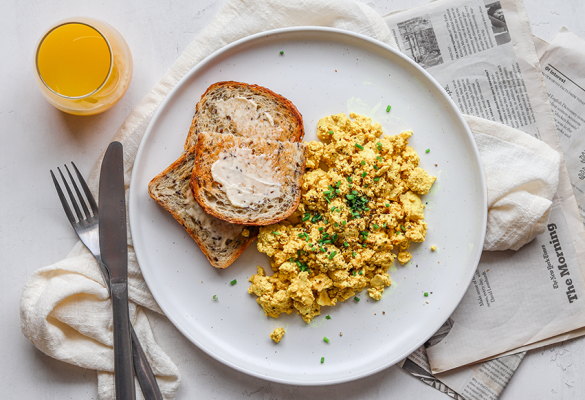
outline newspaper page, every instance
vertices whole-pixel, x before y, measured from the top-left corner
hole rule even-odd
[[[554,343],[576,335],[584,334],[585,318],[585,284],[580,262],[583,258],[585,231],[582,226],[575,198],[564,162],[561,168],[558,196],[551,212],[548,231],[517,252],[485,252],[475,277],[459,307],[452,316],[454,323],[444,340],[426,348],[432,372],[436,374],[503,354],[517,353],[536,346]],[[402,51],[417,62],[439,81],[463,112],[506,124],[538,137],[560,152],[560,147],[529,25],[522,1],[443,0],[407,11],[389,15],[385,19]]]
[[[424,346],[418,349],[402,362],[399,366],[423,382],[456,400],[497,400],[525,356],[525,352],[502,357],[485,362],[458,368],[444,373],[432,375]]]
[[[585,220],[585,73],[582,68],[585,63],[585,41],[564,28],[557,35],[545,51],[541,59],[541,66],[557,129],[559,139],[569,174],[571,184],[578,204],[581,217]]]

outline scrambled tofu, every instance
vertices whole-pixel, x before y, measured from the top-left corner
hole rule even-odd
[[[272,333],[271,332],[270,337],[275,343],[279,343],[284,335],[286,333],[285,332],[284,328],[280,327],[275,329],[274,329]]]
[[[301,203],[296,211],[285,221],[261,228],[258,238],[258,250],[271,257],[272,276],[267,276],[263,268],[258,267],[258,272],[249,279],[251,283],[248,292],[257,296],[257,301],[267,315],[276,318],[282,313],[291,314],[294,310],[308,323],[321,312],[321,307],[332,306],[351,298],[365,288],[372,299],[380,300],[386,287],[392,284],[387,271],[395,259],[403,265],[413,257],[408,251],[410,243],[425,241],[427,225],[424,219],[424,206],[419,195],[427,194],[436,179],[419,167],[419,155],[407,144],[412,132],[407,131],[395,136],[384,136],[380,124],[372,124],[371,119],[360,115],[337,114],[323,118],[318,123],[317,133],[320,140],[308,143],[307,170],[304,176]]]

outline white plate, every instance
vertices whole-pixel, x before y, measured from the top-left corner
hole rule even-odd
[[[246,373],[277,382],[308,385],[334,384],[363,377],[395,364],[425,342],[448,318],[463,296],[479,261],[486,224],[486,194],[484,177],[476,146],[467,126],[451,100],[430,76],[407,58],[382,43],[348,32],[324,28],[291,28],[257,34],[234,43],[212,55],[185,76],[162,103],[149,126],[137,154],[130,188],[129,215],[134,246],[145,279],[158,303],[175,326],[191,341],[217,360]],[[381,123],[386,134],[396,134],[409,129],[414,132],[410,142],[421,157],[421,166],[438,177],[430,194],[423,197],[429,229],[425,243],[412,247],[413,261],[391,269],[392,285],[378,303],[369,298],[365,290],[359,294],[360,302],[349,300],[334,308],[322,308],[322,314],[308,325],[296,314],[273,319],[265,316],[254,296],[247,293],[248,279],[260,264],[270,271],[268,258],[256,250],[255,242],[229,269],[213,269],[195,243],[175,220],[148,196],[147,187],[150,180],[180,156],[196,104],[209,85],[226,79],[265,86],[291,100],[303,115],[307,141],[316,139],[316,123],[322,116],[343,112],[360,112]],[[283,340],[277,345],[268,337],[273,329],[280,326],[287,330]],[[437,245],[438,251],[430,252],[430,245]]]

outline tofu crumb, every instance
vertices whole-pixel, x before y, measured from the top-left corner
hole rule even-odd
[[[241,233],[241,235],[245,237],[249,237],[250,233],[250,231],[248,229],[244,228]]]
[[[431,251],[434,251],[438,248],[434,245],[431,246]]]
[[[270,337],[275,343],[279,343],[284,335],[286,333],[285,332],[284,328],[280,327],[275,329],[274,329],[272,333],[271,332]]]

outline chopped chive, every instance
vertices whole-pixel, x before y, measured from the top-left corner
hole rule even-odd
[[[217,295],[213,295],[213,299],[216,300],[218,299]]]
[[[321,364],[325,363],[324,362],[324,357],[321,357]]]
[[[387,226],[387,225],[385,222],[383,225],[383,228],[386,228]]]
[[[295,262],[297,265],[297,266],[301,267],[302,265],[300,261],[296,260]]]
[[[380,226],[374,223],[373,226],[375,229],[378,229],[379,227]]]
[[[333,251],[328,257],[329,260],[332,260],[333,258],[337,253],[336,251]]]
[[[271,233],[275,235],[280,235],[280,233],[276,231],[272,231]]]
[[[324,228],[323,227],[319,227],[318,230],[321,232],[323,232]]]
[[[367,174],[367,172],[363,172],[361,176],[362,176],[363,179]]]
[[[347,221],[343,221],[342,224],[342,225],[346,225],[347,223]]]
[[[359,300],[361,299],[356,296],[354,298],[354,300],[357,302],[361,301]]]
[[[407,230],[406,229],[402,224],[400,227],[403,232]]]
[[[328,130],[328,134],[333,135],[334,133],[334,132],[330,130],[329,132]]]
[[[302,220],[303,222],[306,221],[311,218],[310,214],[308,213],[307,213],[303,216]]]
[[[428,295],[428,292],[424,292],[424,297],[428,297],[429,293]]]
[[[331,320],[331,316],[329,315],[328,314],[325,318],[329,320],[330,318]]]
[[[386,112],[390,112],[391,108],[391,107],[389,104],[386,109]]]
[[[341,184],[341,181],[338,181],[336,184],[336,188],[339,188]]]
[[[376,142],[378,143],[376,144],[379,151],[383,150],[382,149],[382,144],[380,142]]]
[[[390,205],[391,204],[387,203],[386,202],[385,207],[390,207]]]
[[[347,247],[349,247],[349,243],[348,242],[344,242],[344,246]]]
[[[361,150],[364,150],[364,147],[358,143],[355,143],[355,147]]]
[[[352,275],[355,276],[356,276],[356,271],[354,271],[356,270],[352,271]]]
[[[361,270],[357,273],[359,273],[359,275],[363,275],[363,271]]]
[[[356,257],[356,253],[354,250],[352,253],[352,257],[355,258]]]
[[[380,168],[376,165],[374,165],[374,169],[377,170]]]
[[[326,200],[329,204],[331,202],[329,198],[327,197],[325,197]]]
[[[361,163],[362,167],[363,166],[366,164],[364,160],[362,160]]]
[[[430,149],[426,149],[425,152],[425,153],[429,153],[430,151]]]
[[[327,343],[331,342],[330,341],[327,337],[323,337],[323,340]]]
[[[339,224],[336,222],[334,223],[335,227],[339,227]]]
[[[324,249],[323,246],[320,250],[322,251],[320,252],[326,252],[327,251],[325,247]]]
[[[354,191],[353,189],[352,194],[357,195],[358,193],[355,189]]]
[[[284,51],[280,51],[280,55],[283,55],[284,53]]]
[[[351,176],[348,176],[347,179],[348,182],[352,182],[352,180],[353,180]]]
[[[378,177],[375,177],[374,180],[376,182],[377,182],[382,178]]]
[[[230,282],[231,285],[235,285],[237,282],[237,280],[235,279]]]
[[[329,191],[324,191],[324,194],[329,195],[331,194],[331,191],[327,190]]]

